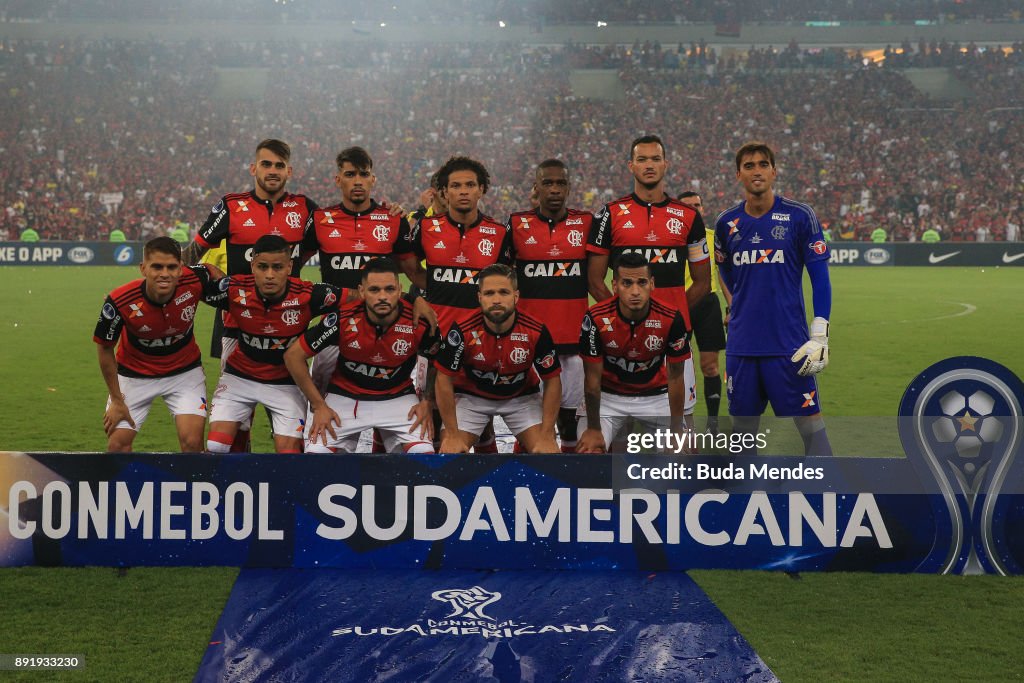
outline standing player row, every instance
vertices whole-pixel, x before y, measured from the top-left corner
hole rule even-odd
[[[227,195],[219,202],[187,253],[186,260],[195,260],[206,248],[222,241],[227,243],[229,273],[250,271],[253,247],[261,235],[277,235],[288,246],[292,273],[296,273],[305,257],[318,250],[323,280],[346,286],[346,301],[356,300],[358,288],[353,285],[367,259],[384,254],[393,255],[414,284],[424,291],[444,330],[477,308],[477,279],[481,270],[494,263],[513,262],[523,291],[522,308],[551,325],[551,336],[567,368],[579,361],[574,349],[588,293],[601,300],[610,295],[603,278],[609,264],[627,253],[641,253],[649,263],[661,297],[680,314],[688,328],[689,309],[708,293],[708,260],[704,226],[698,211],[664,194],[665,148],[659,139],[649,135],[631,144],[629,166],[635,178],[634,193],[608,205],[597,218],[567,208],[569,176],[564,163],[551,159],[538,166],[535,187],[537,206],[531,211],[514,214],[504,226],[480,214],[478,205],[490,182],[484,165],[464,157],[453,157],[437,173],[431,208],[419,211],[413,226],[396,211],[379,206],[369,195],[375,181],[369,156],[358,147],[339,153],[337,183],[343,198],[337,206],[321,210],[305,197],[284,191],[291,172],[288,146],[273,140],[261,142],[251,169],[256,187],[245,195]],[[582,404],[580,372],[574,381],[566,381],[559,425],[564,447],[575,441],[573,411]],[[688,290],[682,284],[683,265],[689,262],[693,285]],[[692,380],[687,393],[690,404],[696,399]]]

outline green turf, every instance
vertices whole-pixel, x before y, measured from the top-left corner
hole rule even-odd
[[[694,571],[689,574],[699,583],[784,683],[854,682],[932,683],[942,681],[1000,682],[1024,680],[1024,650],[1021,646],[1021,609],[1024,604],[1024,577],[891,575],[847,573],[800,574],[796,579],[782,573],[726,571]]]
[[[66,672],[0,672],[0,680],[37,681],[121,681],[174,682],[192,680],[238,571],[234,568],[141,568],[137,569],[29,567],[3,570],[0,576],[0,600],[4,616],[0,623],[0,651],[9,654],[75,654],[85,656],[85,668]]]
[[[693,574],[784,681],[1010,681],[1024,678],[1024,650],[1020,645],[1020,615],[1024,609],[1024,578],[806,574],[798,582],[782,574],[701,571]],[[898,448],[894,433],[866,434],[873,418],[892,418],[908,381],[931,363],[951,355],[979,355],[995,359],[1024,376],[1024,359],[1018,351],[1024,326],[1024,269],[934,268],[835,268],[831,271],[835,298],[832,317],[832,363],[821,377],[824,407],[838,451],[851,455],[889,454]],[[0,605],[5,606],[0,635],[0,652],[79,653],[87,656],[87,670],[56,678],[51,673],[26,674],[14,680],[177,681],[192,677],[237,570],[228,569],[139,568],[119,578],[115,569],[64,569],[38,568],[0,571]],[[64,268],[0,267],[0,322],[5,332],[0,352],[5,391],[0,392],[0,415],[6,436],[1,450],[104,450],[101,422],[105,393],[90,335],[106,292],[136,275],[133,268]],[[135,445],[140,450],[174,450],[176,441],[166,409],[157,405]],[[213,311],[197,315],[197,336],[206,351]],[[256,450],[271,449],[262,414],[254,431]],[[218,365],[207,361],[207,380],[213,386]]]

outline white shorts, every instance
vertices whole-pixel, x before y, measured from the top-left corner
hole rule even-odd
[[[321,394],[325,396],[338,361],[339,349],[335,344],[324,348],[314,356],[310,371],[314,384]]]
[[[432,361],[424,356],[417,356],[417,362],[414,369],[413,376],[413,383],[418,396],[422,396],[425,388],[426,388],[428,369]]]
[[[135,432],[140,429],[147,418],[152,402],[158,397],[163,398],[172,416],[185,415],[207,416],[207,410],[205,377],[202,367],[197,367],[185,372],[166,377],[148,378],[128,377],[118,374],[119,384],[132,419],[135,423]],[[127,421],[122,421],[117,424],[116,429],[133,429]],[[110,400],[108,395],[107,405],[109,408]]]
[[[684,382],[686,391],[684,405],[684,415],[692,415],[697,401],[697,394],[695,369],[692,355],[684,361]]]
[[[382,437],[386,451],[390,453],[401,453],[406,450],[405,446],[419,444],[431,445],[429,441],[419,437],[419,427],[411,434],[412,421],[408,416],[413,407],[419,402],[416,396],[412,394],[385,400],[362,401],[330,392],[326,397],[327,405],[341,417],[341,427],[334,426],[336,438],[332,439],[328,433],[326,447],[321,441],[313,444],[308,441],[308,428],[312,420],[311,414],[307,417],[306,452],[357,452],[360,434],[367,429],[378,429]]]
[[[275,435],[299,438],[303,437],[307,404],[306,400],[297,386],[260,383],[231,374],[226,373],[221,376],[220,381],[214,393],[212,406],[210,412],[210,422],[237,422],[243,425],[247,423],[256,405],[262,404],[270,411]]]
[[[221,339],[221,346],[222,348],[220,360],[222,373],[225,370],[227,361],[230,356],[238,347],[238,339],[235,337],[231,337],[223,336]]]
[[[600,414],[601,430],[606,448],[611,452],[613,448],[613,442],[623,428],[633,419],[640,423],[645,429],[653,430],[670,428],[671,424],[669,401],[667,393],[650,396],[627,396],[602,392]],[[582,434],[587,427],[586,406],[578,410],[578,434]]]
[[[457,421],[459,430],[479,436],[493,417],[500,416],[512,434],[517,436],[529,428],[542,422],[542,404],[541,393],[535,393],[510,399],[488,399],[469,394],[455,393]]]
[[[584,403],[584,376],[583,361],[579,354],[559,354],[559,360],[561,367],[560,377],[562,394],[560,408],[576,410]],[[542,380],[541,387],[542,394],[544,385]]]

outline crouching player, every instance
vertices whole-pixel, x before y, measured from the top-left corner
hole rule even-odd
[[[398,266],[389,258],[374,258],[363,267],[359,291],[362,299],[347,304],[337,313],[328,314],[289,348],[284,357],[288,371],[309,402],[312,416],[307,427],[306,452],[355,452],[361,431],[377,427],[388,452],[432,453],[433,424],[431,403],[427,400],[417,400],[411,379],[419,354],[432,358],[441,343],[437,331],[433,331],[424,317],[414,326],[412,307],[403,301]],[[320,393],[308,371],[306,360],[325,349],[336,349],[338,360],[330,378],[326,397]]]
[[[481,310],[450,327],[436,359],[435,397],[442,421],[441,451],[445,453],[465,453],[475,444],[487,423],[495,416],[500,416],[527,451],[533,453],[558,453],[554,429],[561,399],[560,366],[557,353],[547,328],[537,320],[516,311],[519,296],[515,271],[503,263],[485,267],[478,275],[478,294]],[[543,401],[540,394],[538,374],[544,382]]]
[[[646,426],[655,429],[671,428],[679,434],[689,433],[684,420],[687,394],[684,367],[685,361],[691,357],[688,341],[689,333],[681,312],[651,296],[655,282],[648,262],[641,254],[624,253],[613,267],[613,298],[590,307],[583,321],[580,346],[584,364],[584,405],[581,409],[579,453],[602,453],[607,451],[628,420],[635,418]]]
[[[238,347],[228,358],[213,398],[207,447],[210,452],[227,453],[241,423],[247,420],[258,403],[269,409],[273,423],[274,443],[277,452],[301,452],[307,403],[284,365],[285,350],[305,331],[312,318],[336,312],[341,293],[336,287],[323,283],[312,283],[289,276],[292,266],[290,245],[279,235],[264,235],[253,245],[252,274],[230,276],[221,280],[218,297],[207,299],[209,303],[229,312],[238,325],[240,333]]]
[[[174,417],[181,450],[185,452],[201,452],[207,411],[205,378],[193,332],[193,322],[197,307],[207,293],[217,292],[213,277],[222,275],[215,268],[182,266],[181,246],[170,237],[157,237],[145,243],[140,271],[143,277],[117,288],[107,296],[94,332],[94,340],[97,345],[100,369],[109,392],[103,423],[108,439],[108,452],[129,452],[155,398],[162,397]]]

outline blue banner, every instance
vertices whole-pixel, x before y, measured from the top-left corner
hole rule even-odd
[[[982,358],[952,358],[930,367],[912,383],[903,400],[898,427],[907,458],[620,455],[458,455],[380,456],[372,455],[0,454],[0,551],[0,565],[228,565],[250,567],[343,567],[347,568],[669,570],[697,568],[1020,574],[1024,568],[1024,429],[1024,384],[1004,367]]]
[[[138,265],[142,259],[143,242],[129,242],[119,243],[96,241],[89,242],[65,241],[14,242],[0,242],[0,265],[29,265],[33,266],[46,265],[74,266],[81,265]]]
[[[753,683],[779,680],[691,578],[679,573],[593,572],[415,572],[396,570],[353,571],[323,569],[319,570],[244,570],[239,576],[195,678],[196,682],[215,681],[494,681],[748,681]]]

